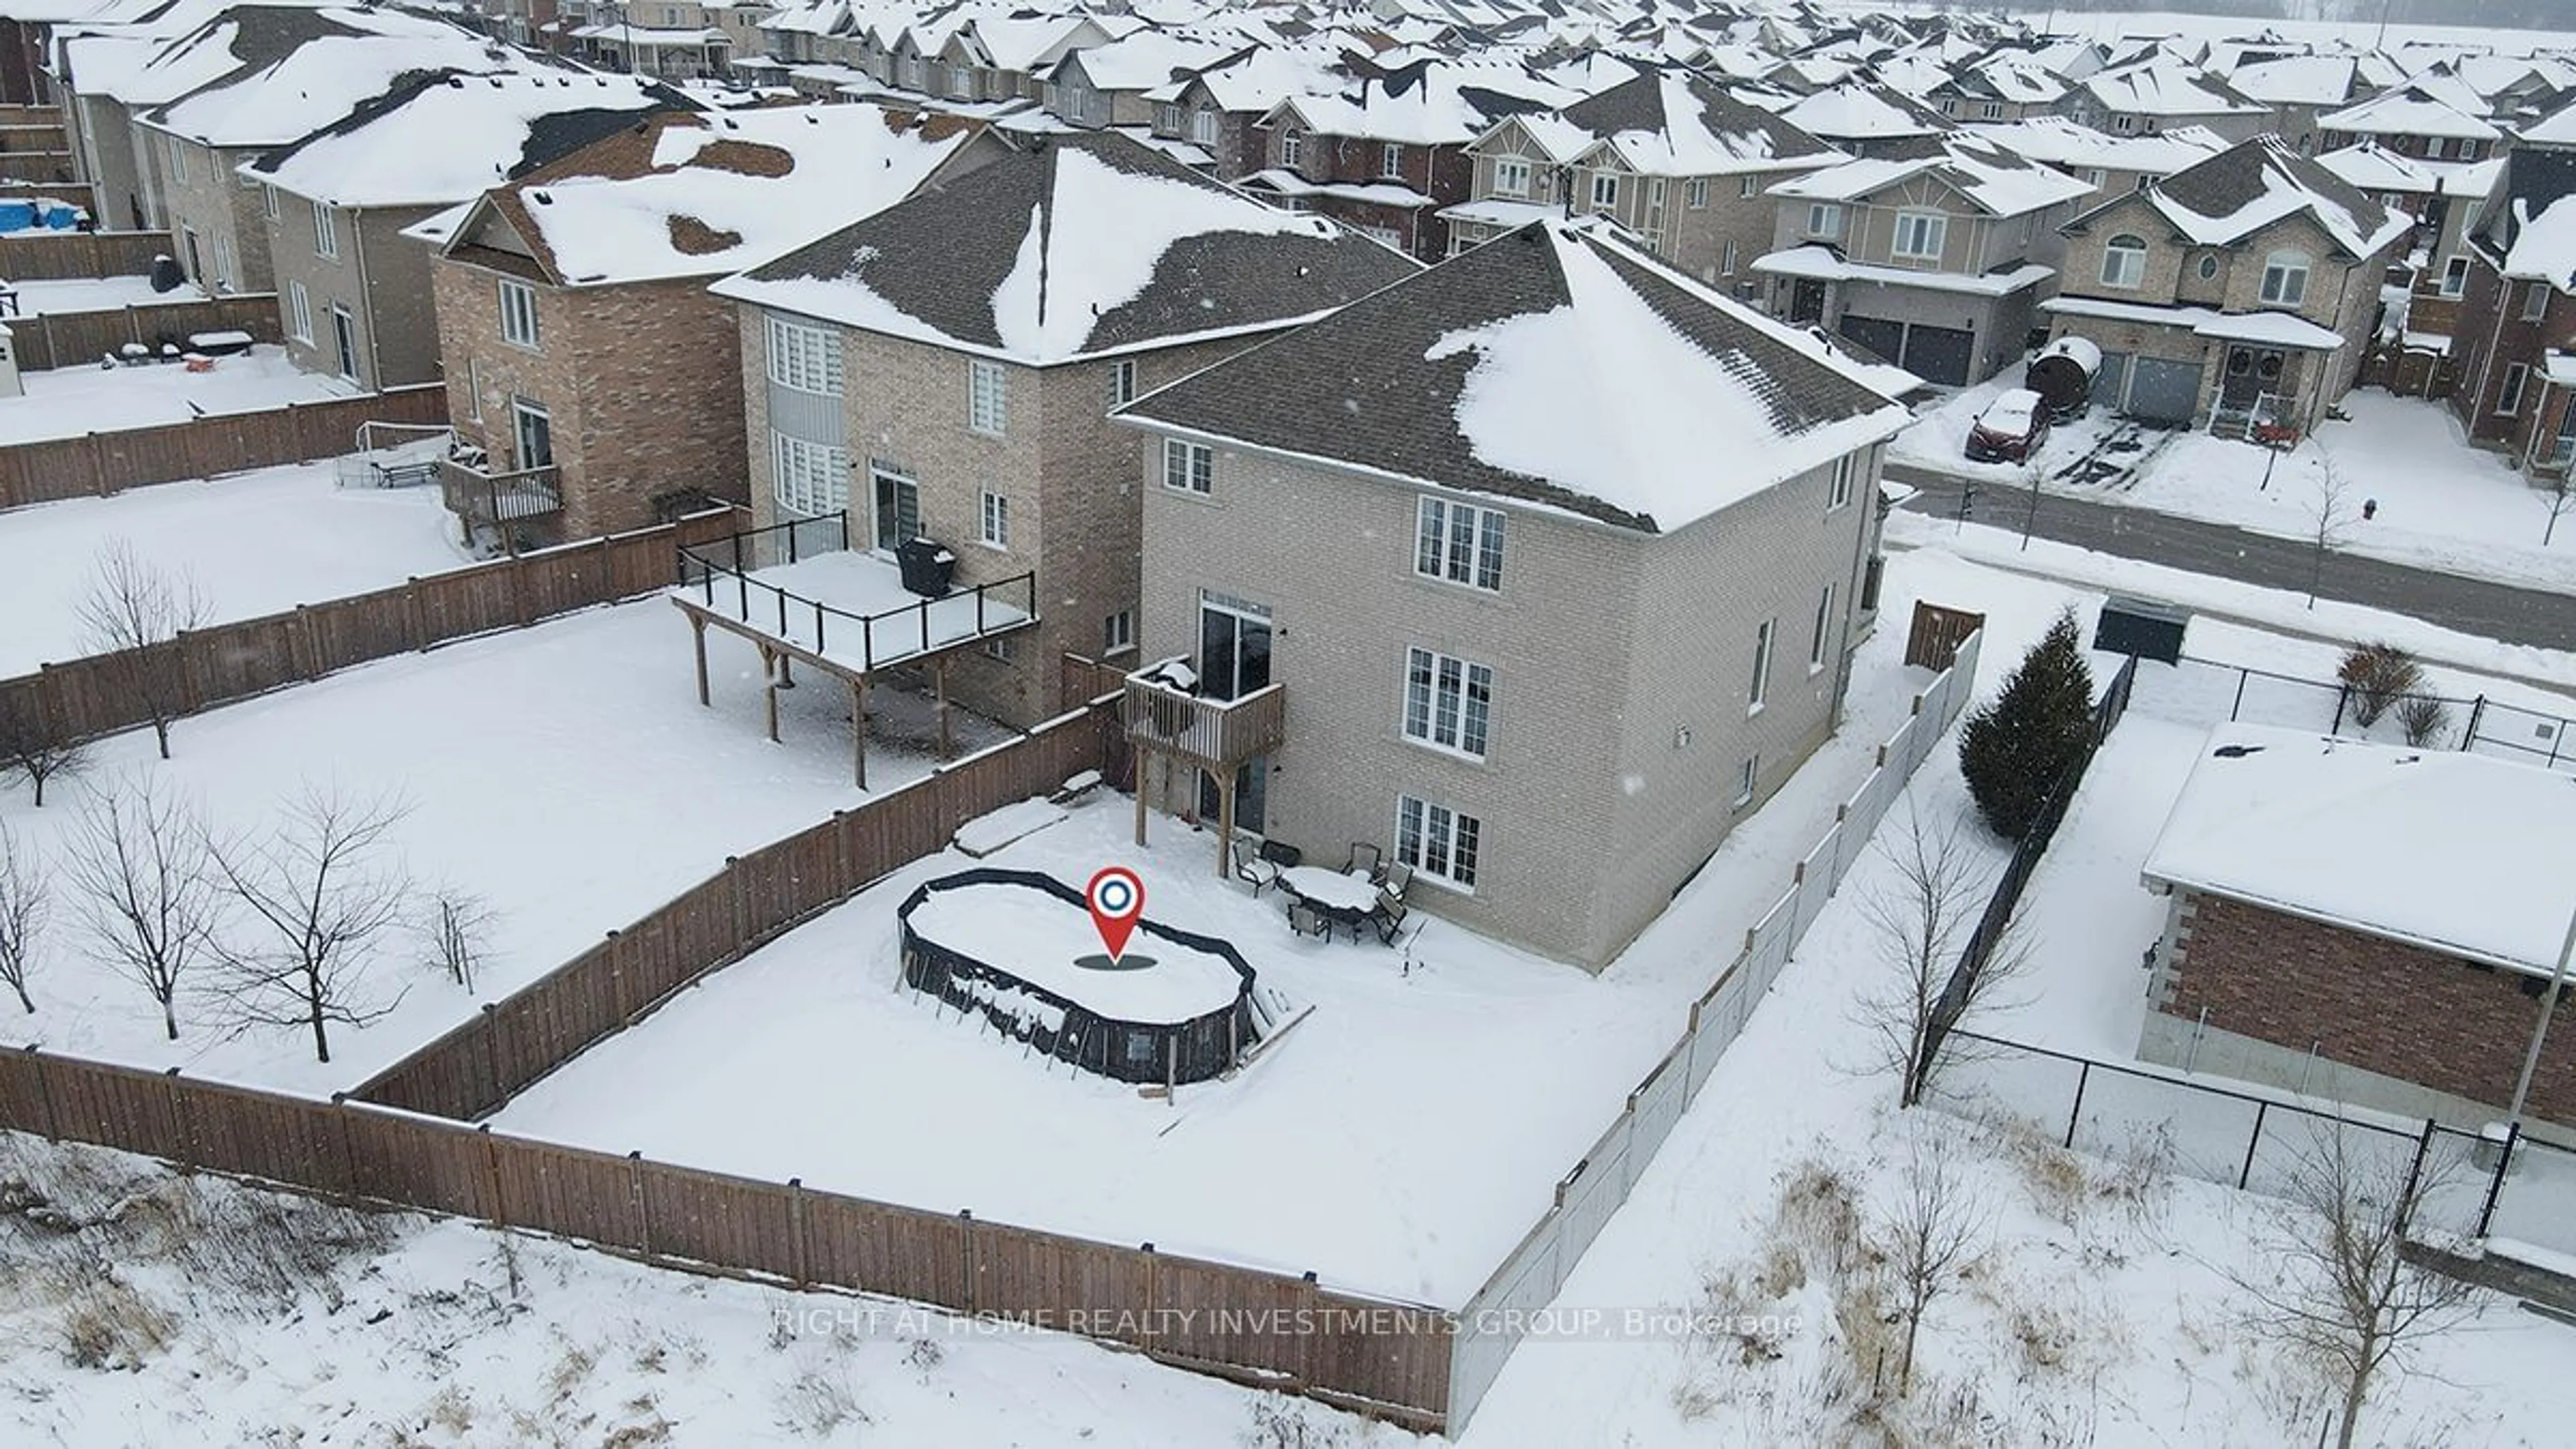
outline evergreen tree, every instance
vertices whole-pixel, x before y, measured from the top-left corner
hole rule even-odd
[[[2090,733],[2093,685],[2072,609],[2063,612],[2012,673],[1999,695],[1972,714],[1961,732],[1960,767],[1971,794],[1988,826],[2008,839],[2021,839],[2036,823],[2058,779],[2082,756]]]

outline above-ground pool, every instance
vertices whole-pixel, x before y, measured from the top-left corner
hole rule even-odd
[[[980,868],[926,882],[899,907],[905,983],[984,1019],[1049,1056],[1122,1081],[1176,1084],[1207,1080],[1230,1070],[1261,1038],[1270,1021],[1254,990],[1255,972],[1229,943],[1141,919],[1119,962],[1112,964],[1100,942],[1081,891],[1041,873]]]

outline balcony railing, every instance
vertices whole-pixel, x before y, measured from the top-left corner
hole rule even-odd
[[[560,512],[563,504],[558,472],[553,465],[499,472],[452,456],[443,461],[441,479],[445,501],[449,510],[475,524],[493,524]]]
[[[1126,680],[1121,713],[1131,743],[1171,751],[1213,768],[1230,769],[1275,749],[1285,742],[1285,686],[1277,682],[1232,701],[1195,696],[1166,684],[1131,675]]]

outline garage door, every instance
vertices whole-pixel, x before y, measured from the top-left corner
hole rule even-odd
[[[2121,397],[2131,359],[2131,354],[2105,351],[2091,384],[2090,401],[2095,405],[2116,411]]]
[[[2199,364],[2141,357],[2132,360],[2126,414],[2144,421],[2189,424],[2196,412],[2202,372]]]
[[[1900,365],[1933,385],[1963,386],[1970,382],[1974,356],[1975,338],[1973,331],[1917,325],[1907,328]]]
[[[1902,352],[1904,331],[1903,323],[1845,313],[1838,326],[1841,334],[1885,361],[1895,362]]]

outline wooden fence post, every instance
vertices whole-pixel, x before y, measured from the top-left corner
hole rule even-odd
[[[418,576],[408,576],[402,594],[405,637],[412,650],[425,652],[429,647],[421,599],[420,580]]]
[[[631,1206],[635,1222],[635,1246],[648,1257],[654,1254],[649,1198],[640,1150],[631,1150],[628,1154]]]
[[[483,1143],[484,1174],[489,1220],[497,1227],[508,1228],[509,1220],[497,1156],[498,1150],[494,1143],[489,1123],[481,1123],[475,1129]]]
[[[799,1176],[788,1179],[790,1223],[790,1280],[799,1290],[810,1285],[806,1194]]]
[[[50,1070],[46,1059],[36,1044],[31,1043],[22,1048],[27,1058],[35,1064],[35,1075],[44,1116],[44,1131],[49,1140],[60,1141],[61,1137],[58,1118],[51,1093]]]
[[[192,1172],[202,1159],[186,1101],[186,1093],[177,1067],[165,1068],[164,1079],[174,1130],[177,1163],[183,1173]]]
[[[961,1209],[958,1215],[962,1226],[961,1236],[962,1280],[961,1303],[955,1306],[962,1312],[971,1315],[976,1312],[977,1292],[974,1214],[971,1209]]]
[[[107,456],[107,445],[104,435],[96,430],[87,434],[87,452],[92,481],[92,491],[95,496],[106,497],[117,491],[111,484]]]

